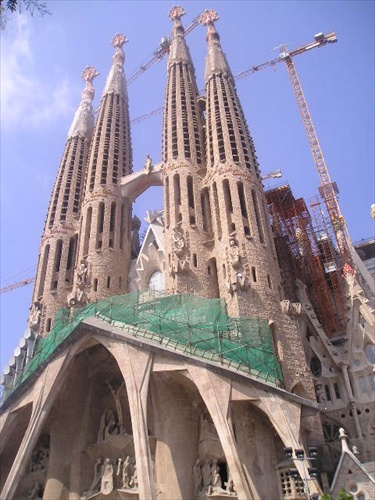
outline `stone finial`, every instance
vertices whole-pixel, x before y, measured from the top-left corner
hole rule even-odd
[[[93,100],[95,93],[94,88],[92,83],[94,78],[98,76],[99,74],[93,66],[87,66],[83,71],[81,77],[82,75],[82,79],[86,82],[85,88],[82,93],[82,98],[87,99],[91,101]]]
[[[178,6],[173,6],[170,10],[168,14],[169,17],[171,21],[180,21],[181,17],[185,15],[186,13],[183,8],[184,7]]]
[[[111,44],[112,42],[113,47],[118,47],[122,48],[123,45],[128,42],[128,39],[122,34],[116,34],[113,38]]]
[[[219,20],[219,18],[218,14],[215,10],[211,9],[206,9],[201,15],[199,18],[199,23],[205,26],[212,25],[215,21]]]
[[[113,38],[111,43],[114,48],[115,46],[115,53],[113,57],[113,63],[123,65],[123,64],[125,60],[125,56],[124,52],[122,48],[124,44],[128,42],[128,39],[122,34],[116,34]]]
[[[219,17],[216,11],[212,9],[208,9],[203,12],[199,18],[199,23],[203,25],[203,26],[207,26],[207,33],[206,38],[207,42],[211,42],[215,40],[218,41],[220,40],[219,34],[217,32],[214,23],[216,21],[220,18]]]

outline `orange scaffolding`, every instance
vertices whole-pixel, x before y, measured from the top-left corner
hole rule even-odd
[[[300,279],[306,286],[308,295],[312,303],[314,310],[328,337],[333,337],[343,332],[345,325],[344,299],[345,295],[343,279],[341,273],[341,265],[339,257],[332,242],[331,232],[322,215],[319,220],[318,214],[314,212],[315,219],[313,221],[303,198],[295,199],[289,186],[285,184],[265,192],[270,214],[280,266],[284,277],[284,287],[287,298],[296,299],[296,278]],[[313,207],[322,211],[322,207],[315,204]]]

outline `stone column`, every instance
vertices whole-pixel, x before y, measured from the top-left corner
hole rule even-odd
[[[266,397],[262,397],[259,402],[254,403],[265,412],[286,447],[290,447],[294,449],[303,449],[301,433],[301,406],[296,403],[288,402],[284,399],[282,399],[275,395],[270,394]],[[310,465],[307,459],[303,460],[295,460],[294,463],[302,479],[306,477],[307,471]],[[310,493],[322,493],[316,480],[311,480],[308,485]],[[306,452],[304,456],[309,456]]]
[[[126,385],[132,424],[135,454],[139,485],[139,500],[152,500],[156,499],[156,491],[153,472],[153,467],[149,445],[147,423],[147,401],[149,381],[152,365],[152,354],[122,342],[115,342],[107,340],[105,343],[107,348],[115,358],[118,363]]]
[[[20,480],[24,473],[28,462],[39,437],[62,382],[63,378],[61,373],[63,364],[65,364],[65,369],[70,360],[70,356],[61,356],[50,363],[36,382],[34,390],[33,409],[31,416],[30,421],[16,456],[0,496],[0,498],[8,499],[15,498],[15,494]]]
[[[221,377],[203,368],[191,366],[189,366],[188,370],[204,401],[208,409],[222,445],[233,480],[237,495],[239,500],[250,500],[261,499],[250,477],[247,477],[241,462],[236,445],[233,432],[233,428],[228,420],[228,415],[231,390],[231,381]]]

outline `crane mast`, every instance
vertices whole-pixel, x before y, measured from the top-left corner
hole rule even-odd
[[[286,50],[285,46],[283,46],[280,58],[285,61],[294,94],[300,113],[316,168],[320,179],[320,186],[319,191],[326,205],[328,214],[332,224],[340,254],[349,255],[349,250],[350,238],[343,215],[341,213],[337,196],[338,191],[336,183],[332,182],[329,173],[310,113],[296,69],[295,65],[290,55]]]

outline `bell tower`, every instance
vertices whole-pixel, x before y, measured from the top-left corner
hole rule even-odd
[[[122,198],[119,185],[122,176],[130,175],[132,168],[132,154],[126,81],[123,67],[125,56],[122,46],[128,41],[124,35],[118,34],[111,40],[115,51],[112,65],[103,92],[98,116],[92,140],[83,205],[79,246],[79,257],[73,294],[70,299],[70,305],[83,305],[87,302],[122,293],[126,293],[131,251],[131,203]]]
[[[207,171],[204,183],[211,193],[215,235],[215,248],[219,294],[226,302],[229,315],[236,317],[258,317],[268,320],[273,334],[275,349],[283,366],[283,374],[286,386],[289,391],[302,381],[305,392],[315,399],[313,386],[308,370],[301,368],[300,360],[305,358],[296,320],[281,311],[283,295],[280,279],[280,275],[266,201],[254,146],[236,90],[233,76],[220,43],[220,38],[214,23],[219,18],[215,10],[206,10],[201,16],[200,21],[207,29],[207,51],[205,74],[206,100],[206,145]]]
[[[52,193],[47,215],[39,253],[39,257],[31,311],[29,319],[29,325],[32,330],[44,336],[48,334],[53,325],[53,318],[59,308],[67,306],[67,299],[72,289],[74,281],[74,269],[76,264],[79,221],[88,156],[94,125],[94,117],[92,103],[95,94],[92,81],[98,74],[93,67],[88,67],[82,72],[82,77],[85,82],[85,88],[82,93],[82,98],[69,131],[64,151]]]
[[[209,247],[213,245],[213,236],[208,193],[207,189],[202,190],[202,181],[205,171],[204,133],[203,128],[203,113],[199,98],[194,68],[184,36],[184,29],[181,23],[181,18],[185,13],[181,6],[174,6],[168,14],[173,23],[173,36],[169,49],[167,80],[164,108],[163,133],[164,195],[165,219],[166,279],[166,288],[174,293],[195,293],[207,297],[218,296],[218,288],[214,286],[208,270]]]

